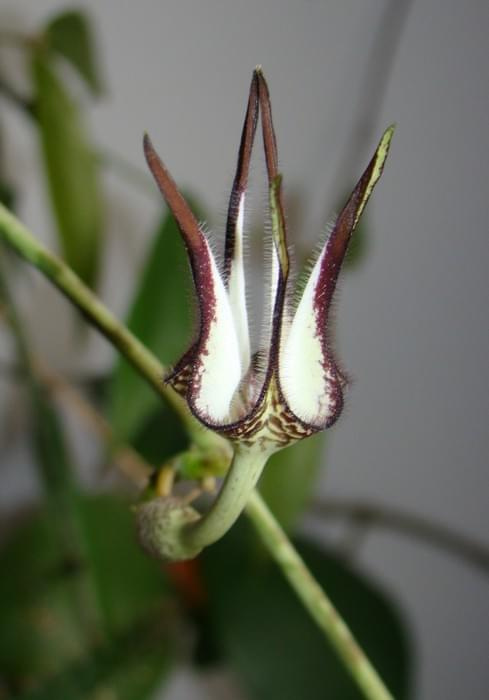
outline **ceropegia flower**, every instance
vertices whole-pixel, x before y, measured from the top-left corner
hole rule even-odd
[[[166,380],[177,392],[184,396],[192,413],[207,427],[244,446],[256,447],[269,453],[332,425],[342,410],[344,379],[336,364],[328,335],[329,312],[337,279],[351,236],[383,168],[393,131],[392,127],[385,132],[373,157],[338,217],[313,267],[299,300],[295,301],[289,278],[289,260],[275,137],[268,89],[261,71],[258,67],[253,74],[239,152],[238,162],[229,203],[223,268],[217,261],[204,232],[146,136],[144,142],[145,156],[158,185],[179,226],[189,257],[199,308],[198,336]],[[246,279],[243,256],[244,214],[250,159],[260,113],[269,188],[272,249],[269,285],[267,293],[266,344],[258,353],[252,353],[246,299]]]

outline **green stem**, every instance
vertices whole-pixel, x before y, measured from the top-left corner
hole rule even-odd
[[[390,700],[391,696],[349,631],[347,627],[305,565],[256,491],[251,490],[264,464],[256,454],[246,456],[238,452],[235,462],[215,504],[218,515],[212,515],[213,509],[194,524],[186,524],[182,530],[184,546],[212,540],[223,534],[224,514],[228,522],[234,522],[248,495],[247,512],[267,547],[311,615],[337,651],[344,664],[368,700]],[[209,431],[197,430],[193,422],[189,422],[189,414],[183,401],[162,384],[164,370],[157,358],[132,335],[62,261],[44,249],[32,235],[4,206],[0,204],[0,237],[7,241],[18,254],[36,267],[72,301],[82,312],[125,357],[156,391],[170,401],[184,421],[192,436],[210,444],[222,445],[222,439]],[[252,475],[247,477],[245,466],[247,462]]]
[[[255,491],[251,496],[246,507],[246,512],[270,553],[310,614],[334,648],[345,666],[362,691],[365,697],[371,700],[394,700],[392,696],[356,641],[348,627],[323,590],[314,578],[282,529],[269,510],[259,494]]]
[[[218,495],[211,509],[197,521],[184,527],[181,534],[183,543],[193,549],[202,549],[220,539],[230,528],[235,522],[245,507],[256,485],[269,455],[237,449],[234,456],[233,461]]]
[[[205,547],[217,541],[230,529],[244,509],[267,461],[268,454],[254,450],[245,450],[237,448],[232,462],[218,495],[211,507],[204,515],[200,515],[194,508],[175,498],[157,498],[144,502],[136,507],[137,526],[140,542],[150,554],[164,561],[184,561],[195,558]]]

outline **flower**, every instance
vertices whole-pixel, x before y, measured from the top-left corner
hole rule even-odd
[[[374,187],[382,172],[394,128],[386,130],[373,157],[338,217],[314,264],[299,300],[295,302],[289,274],[289,262],[278,160],[269,93],[261,68],[256,68],[253,74],[227,217],[224,263],[221,269],[202,229],[146,135],[144,139],[144,151],[150,169],[180,229],[189,258],[198,302],[199,320],[197,337],[165,381],[185,398],[192,413],[202,424],[244,447],[256,448],[268,454],[332,425],[342,411],[345,380],[335,361],[328,333],[329,313],[337,279],[351,236]],[[260,113],[270,196],[269,214],[271,225],[271,265],[263,344],[259,352],[251,353],[243,254],[243,225],[250,159]]]

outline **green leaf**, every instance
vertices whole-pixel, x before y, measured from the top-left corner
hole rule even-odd
[[[95,579],[100,603],[111,635],[120,634],[152,612],[157,613],[163,601],[170,595],[171,587],[160,565],[146,555],[138,544],[130,504],[127,500],[106,495],[82,499],[81,505],[85,536],[87,540],[87,557]]]
[[[188,444],[188,437],[180,419],[162,400],[159,406],[145,419],[141,423],[131,439],[131,443],[135,450],[150,464],[157,466],[161,465],[171,457],[187,448]]]
[[[73,467],[61,424],[46,387],[39,382],[34,369],[28,340],[26,336],[6,279],[0,256],[0,298],[4,303],[7,314],[7,320],[15,342],[16,355],[25,378],[29,394],[32,417],[32,444],[37,461],[38,475],[43,486],[47,505],[52,522],[53,531],[62,557],[76,561],[82,558],[83,538],[80,534],[77,513],[77,502],[76,483]]]
[[[56,53],[69,62],[86,82],[93,94],[97,95],[101,93],[101,85],[98,74],[95,56],[95,49],[90,22],[85,14],[76,10],[70,10],[55,16],[48,24],[45,30],[45,38],[49,50]]]
[[[0,577],[0,664],[3,680],[19,693],[25,692],[25,698],[88,698],[104,687],[121,698],[139,700],[163,677],[172,656],[165,607],[169,594],[169,586],[160,567],[143,554],[135,539],[132,515],[125,501],[103,496],[82,499],[81,511],[88,543],[87,554],[83,561],[66,561],[59,549],[50,514],[44,511],[33,517],[14,532],[0,550],[0,570],[7,574]],[[88,568],[96,579],[110,629],[108,638],[102,628],[96,628],[89,635],[83,621],[86,610],[80,608],[77,593],[78,582]]]
[[[13,210],[15,203],[15,192],[13,188],[6,182],[0,181],[0,202],[9,209]]]
[[[168,212],[161,222],[148,255],[127,321],[127,327],[165,364],[174,363],[185,349],[185,343],[189,341],[191,324],[189,308],[191,286],[187,259],[178,229],[172,216]],[[144,427],[156,410],[160,410],[160,440],[173,434],[175,423],[168,417],[169,409],[163,403],[124,359],[120,357],[115,368],[110,388],[109,419],[119,439],[131,441]]]
[[[84,127],[79,109],[50,65],[47,52],[40,50],[35,52],[32,65],[33,79],[36,95],[36,107],[44,162],[47,176],[49,192],[56,220],[61,246],[67,262],[87,284],[93,284],[97,276],[102,222],[101,201],[98,178],[98,167]]]
[[[16,195],[14,189],[5,175],[4,156],[4,149],[5,135],[3,131],[3,124],[0,122],[0,203],[4,204],[9,209],[13,211],[15,205]]]
[[[219,543],[205,550],[203,557],[204,571],[210,603],[209,623],[224,662],[228,662],[248,697],[254,700],[359,700],[363,697],[322,634],[310,618],[274,563],[250,550],[248,529],[243,524],[233,528]],[[378,671],[398,700],[404,700],[408,697],[410,668],[408,642],[403,622],[395,605],[376,585],[354,571],[338,558],[304,540],[296,544],[312,572],[328,593]]]
[[[74,664],[35,690],[21,694],[20,700],[52,700],[56,698],[64,700],[100,700],[104,698],[117,698],[117,700],[139,700],[152,697],[155,690],[161,683],[169,660],[158,650],[150,647],[151,637],[148,641],[148,629],[142,627],[133,633],[138,635],[138,639],[118,639],[114,646],[100,648],[94,653]]]
[[[60,553],[51,517],[46,514],[41,518],[36,518],[19,528],[4,545],[0,554],[0,567],[4,574],[0,578],[0,615],[2,622],[0,633],[0,665],[4,680],[13,688],[19,691],[35,685],[41,680],[61,670],[65,664],[77,658],[84,651],[86,627],[79,624],[79,612],[73,604],[76,594],[74,587],[76,565],[64,558]]]
[[[298,442],[290,447],[274,454],[268,462],[259,483],[259,489],[269,507],[285,529],[291,530],[307,504],[321,466],[324,449],[325,439],[324,433],[319,433],[314,436]]]

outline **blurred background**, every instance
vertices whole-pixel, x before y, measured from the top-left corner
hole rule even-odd
[[[19,36],[37,37],[57,14],[76,9],[86,13],[94,39],[96,78],[79,77],[69,60],[55,68],[81,113],[84,130],[97,152],[96,174],[103,202],[94,225],[102,241],[91,264],[70,245],[64,250],[119,318],[126,318],[161,216],[161,203],[145,172],[141,144],[146,129],[177,182],[195,197],[210,229],[222,232],[252,68],[261,63],[270,86],[289,221],[289,239],[300,261],[310,252],[365,166],[386,126],[398,124],[386,169],[368,207],[360,235],[336,297],[335,341],[339,358],[352,379],[343,417],[325,437],[320,474],[297,527],[302,534],[335,550],[389,593],[404,621],[411,651],[411,698],[487,698],[489,633],[488,563],[479,544],[488,543],[488,384],[489,328],[487,308],[489,235],[487,223],[489,4],[476,0],[381,0],[230,2],[67,2],[63,0],[1,0],[0,11],[0,79],[1,177],[15,195],[15,209],[22,221],[52,249],[61,245],[55,231],[64,217],[51,202],[44,168],[50,138],[35,128],[29,108],[33,76],[38,88],[50,79],[40,62],[31,72]],[[62,376],[101,378],[113,367],[114,353],[95,333],[81,331],[67,302],[43,280],[12,259],[11,285],[34,351]],[[9,329],[1,326],[0,429],[2,522],[9,533],[21,510],[41,498],[41,489],[26,438],[29,397],[16,375],[16,354]],[[175,652],[176,660],[161,686],[161,698],[252,697],[231,677],[198,671]],[[101,446],[70,414],[64,418],[83,484],[100,481]],[[263,219],[263,161],[259,154],[254,165],[255,205],[250,213],[250,230],[258,230]],[[58,156],[88,167],[76,147]],[[115,480],[104,471],[104,484]]]

